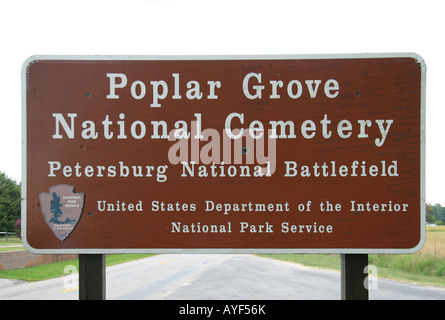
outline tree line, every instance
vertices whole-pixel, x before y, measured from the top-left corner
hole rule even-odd
[[[21,199],[21,184],[10,178],[3,172],[0,172],[0,232],[20,232]]]
[[[439,204],[435,204],[433,205],[427,202],[426,207],[426,221],[429,223],[433,223],[439,225],[445,225],[445,207],[443,207]]]

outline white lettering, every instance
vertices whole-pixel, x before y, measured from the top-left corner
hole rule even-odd
[[[69,126],[62,114],[58,113],[54,113],[53,116],[56,120],[56,124],[55,127],[56,131],[54,135],[53,134],[53,139],[62,139],[62,136],[59,131],[59,124],[61,124],[67,135],[69,139],[74,139],[74,120],[77,116],[77,114],[75,113],[68,113],[68,117],[72,118],[71,119],[71,125]]]
[[[110,78],[110,91],[108,95],[107,94],[107,99],[119,99],[119,95],[116,94],[115,91],[116,88],[124,88],[127,84],[127,78],[125,74],[119,73],[107,73],[107,77]],[[116,82],[116,78],[120,78],[121,81],[118,85]]]

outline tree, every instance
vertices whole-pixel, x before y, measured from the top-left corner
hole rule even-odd
[[[52,195],[53,199],[50,203],[50,210],[53,215],[51,219],[50,218],[50,222],[58,223],[62,223],[58,220],[62,215],[63,214],[60,208],[61,206],[62,208],[62,204],[60,204],[60,195],[59,197],[55,191]]]
[[[441,225],[445,224],[445,207],[443,207],[439,204],[431,205],[433,204],[427,203],[426,206],[426,218],[427,222],[434,223]]]
[[[21,195],[21,189],[20,184],[18,184],[13,180],[6,176],[5,172],[0,172],[0,231],[13,231],[16,221],[20,219]]]
[[[440,222],[445,223],[445,208],[443,207],[439,204],[435,204],[433,207],[433,211],[437,221],[442,221]]]
[[[431,204],[430,203],[426,203],[426,221],[430,223],[436,223],[436,218],[433,212],[433,208]]]

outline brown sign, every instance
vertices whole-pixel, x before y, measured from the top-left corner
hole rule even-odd
[[[186,252],[272,252],[405,253],[418,251],[424,243],[424,119],[425,63],[415,54],[381,55],[178,57],[127,57],[41,56],[28,59],[23,68],[23,234],[27,250],[40,253]]]

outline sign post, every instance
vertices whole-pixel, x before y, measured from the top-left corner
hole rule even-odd
[[[106,257],[102,254],[79,254],[79,300],[106,300],[106,266],[105,261]]]
[[[341,296],[342,300],[369,300],[369,294],[367,282],[367,276],[364,269],[368,266],[368,254],[341,254]]]
[[[55,253],[102,254],[113,253],[329,253],[352,254],[387,253],[411,253],[421,249],[425,240],[424,183],[425,145],[425,63],[416,53],[390,54],[269,56],[35,56],[25,61],[22,72],[23,90],[23,133],[22,232],[25,246],[31,252],[48,254]]]

